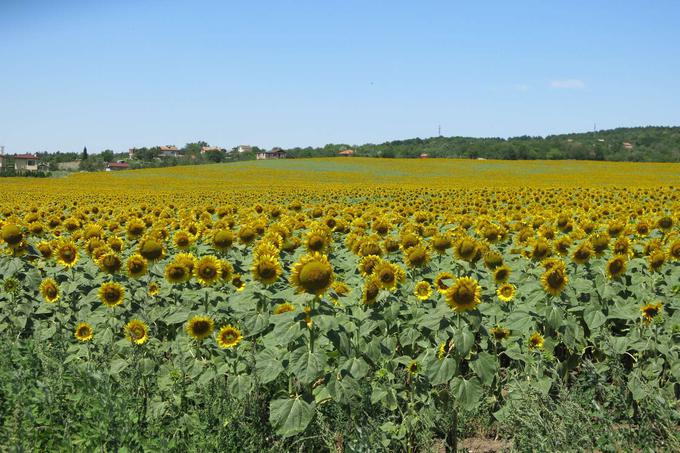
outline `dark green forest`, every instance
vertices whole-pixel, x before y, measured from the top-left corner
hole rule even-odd
[[[431,157],[500,159],[521,160],[547,159],[552,160],[569,159],[580,160],[680,162],[680,127],[636,127],[634,128],[620,128],[593,132],[552,135],[544,137],[523,136],[506,138],[438,137],[398,140],[377,144],[352,145],[348,144],[331,144],[317,148],[312,147],[286,149],[291,157],[309,157],[332,156],[345,149],[353,149],[356,156],[395,158],[418,157],[424,153]]]

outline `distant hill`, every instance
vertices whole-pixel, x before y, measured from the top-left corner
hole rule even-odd
[[[506,139],[499,138],[445,137],[418,138],[391,141],[379,144],[352,145],[346,144],[331,144],[318,148],[294,148],[286,150],[291,157],[311,157],[336,156],[340,150],[353,149],[354,155],[361,156],[393,158],[402,157],[418,157],[425,153],[430,157],[478,158],[520,160],[546,159],[555,160],[565,159],[586,160],[663,162],[680,162],[680,127],[650,127],[619,128],[594,132],[565,134],[542,137],[521,136]]]

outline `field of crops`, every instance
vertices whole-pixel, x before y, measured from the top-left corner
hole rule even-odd
[[[77,175],[49,180],[5,179],[0,186],[0,445],[40,451],[75,448],[86,450],[300,450],[367,451],[454,448],[458,438],[499,436],[519,449],[618,449],[641,443],[657,450],[678,449],[680,368],[680,164],[359,159],[273,161]],[[587,425],[601,427],[599,434],[573,438]]]

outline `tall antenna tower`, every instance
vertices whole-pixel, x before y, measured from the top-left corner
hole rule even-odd
[[[438,125],[438,136],[441,137],[441,125]]]
[[[5,145],[4,147],[4,145],[0,145],[0,156],[4,156]]]

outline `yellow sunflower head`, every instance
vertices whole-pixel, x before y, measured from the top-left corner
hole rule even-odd
[[[149,296],[153,297],[159,294],[161,288],[159,283],[155,281],[150,281],[147,288],[147,292]]]
[[[456,257],[462,260],[467,261],[473,261],[478,253],[478,243],[472,238],[467,236],[460,238],[454,247],[454,252]]]
[[[126,264],[126,268],[128,276],[132,278],[138,278],[146,274],[148,269],[148,264],[147,260],[138,254],[134,254],[127,259]]]
[[[232,231],[225,229],[221,229],[216,231],[213,235],[213,246],[216,250],[220,251],[224,251],[230,248],[234,241],[234,235]]]
[[[456,278],[454,274],[450,272],[441,272],[436,276],[434,281],[434,285],[439,293],[442,294],[446,293],[446,292],[454,282]]]
[[[414,293],[418,299],[422,301],[426,300],[430,298],[432,294],[432,288],[430,284],[426,281],[421,281],[415,284]]]
[[[613,257],[607,262],[606,267],[606,274],[609,279],[615,279],[623,275],[626,271],[626,266],[627,260],[625,256],[621,255],[618,255]]]
[[[375,275],[371,275],[366,281],[362,293],[362,303],[366,305],[373,305],[376,301],[381,289],[381,285],[379,279]]]
[[[294,311],[295,309],[294,305],[290,303],[286,302],[276,305],[273,311],[274,314],[277,315],[285,313]]]
[[[447,303],[451,309],[459,313],[475,309],[477,305],[481,302],[481,288],[475,279],[467,277],[461,277],[444,293]]]
[[[20,228],[16,224],[6,223],[0,230],[0,238],[11,248],[18,245],[22,242],[23,238],[23,234]]]
[[[373,269],[373,275],[376,276],[380,283],[382,289],[394,289],[403,279],[404,274],[397,265],[392,264],[387,261],[382,261]]]
[[[643,322],[648,323],[652,322],[656,316],[658,316],[662,311],[663,307],[663,303],[657,302],[659,303],[649,303],[645,305],[640,308]]]
[[[374,269],[378,264],[382,262],[382,258],[377,255],[369,255],[365,256],[359,261],[358,268],[360,272],[363,277],[367,277],[373,273]]]
[[[98,291],[98,295],[102,303],[108,307],[112,308],[119,305],[123,303],[125,292],[125,288],[119,284],[115,282],[106,282],[101,285]]]
[[[528,341],[528,345],[530,349],[538,350],[542,350],[544,346],[544,338],[538,332],[534,332],[530,337]]]
[[[509,283],[503,283],[498,287],[496,292],[499,299],[503,302],[508,302],[512,301],[515,296],[516,289],[515,286]]]
[[[85,322],[80,322],[76,327],[74,333],[76,339],[81,342],[86,342],[90,341],[93,337],[93,328],[89,324]]]
[[[417,245],[404,250],[404,260],[407,266],[412,267],[421,267],[425,265],[429,260],[429,254],[427,248],[421,245]]]
[[[199,282],[203,285],[211,285],[218,281],[221,277],[220,261],[216,257],[208,255],[203,257],[198,260],[194,269],[194,275]]]
[[[498,266],[494,271],[493,275],[494,281],[498,284],[504,283],[508,281],[509,277],[510,277],[511,271],[510,267],[506,265]]]
[[[46,302],[50,303],[54,303],[60,298],[60,294],[59,287],[55,280],[51,278],[47,278],[41,282],[39,289],[42,296]]]
[[[334,274],[333,269],[326,256],[316,253],[304,256],[300,260],[300,261],[294,264],[291,276],[291,282],[296,288],[298,292],[304,292],[320,296],[331,286],[334,280]]]
[[[651,252],[648,258],[649,267],[652,272],[659,272],[661,268],[664,264],[666,260],[666,257],[664,251],[659,249]]]
[[[120,258],[114,251],[110,251],[100,256],[97,260],[98,267],[104,272],[110,274],[114,274],[118,272],[122,267],[122,263]]]
[[[185,328],[188,335],[192,338],[196,340],[203,340],[211,335],[214,329],[214,321],[210,317],[197,315],[191,318],[187,323]]]
[[[68,268],[72,267],[77,263],[79,255],[78,250],[73,242],[67,241],[61,241],[56,247],[55,253],[56,253],[57,262],[63,266]]]
[[[227,325],[222,327],[219,331],[217,335],[217,342],[220,348],[224,349],[236,347],[241,341],[243,337],[240,330],[235,327],[231,325]]]
[[[141,320],[133,319],[126,324],[125,329],[126,338],[131,342],[136,345],[141,345],[145,343],[149,338],[149,329],[147,324]]]
[[[154,262],[160,259],[164,256],[164,252],[163,245],[161,241],[153,237],[149,236],[141,240],[139,244],[138,251],[139,254],[150,262]]]
[[[542,287],[546,292],[554,296],[558,296],[566,287],[569,280],[563,265],[555,265],[543,273],[541,280]]]
[[[192,235],[185,230],[179,229],[173,236],[173,243],[176,248],[182,250],[188,249],[193,243],[194,239],[193,235]]]
[[[189,281],[191,278],[191,274],[188,268],[183,264],[174,261],[167,264],[165,268],[164,273],[165,278],[169,283],[174,284],[180,284]]]
[[[510,335],[510,330],[506,328],[503,328],[499,326],[497,326],[489,330],[492,336],[493,336],[496,341],[501,341],[508,338]]]
[[[282,268],[278,257],[271,255],[261,255],[253,262],[252,270],[253,278],[265,285],[270,285],[276,282],[282,274]]]

